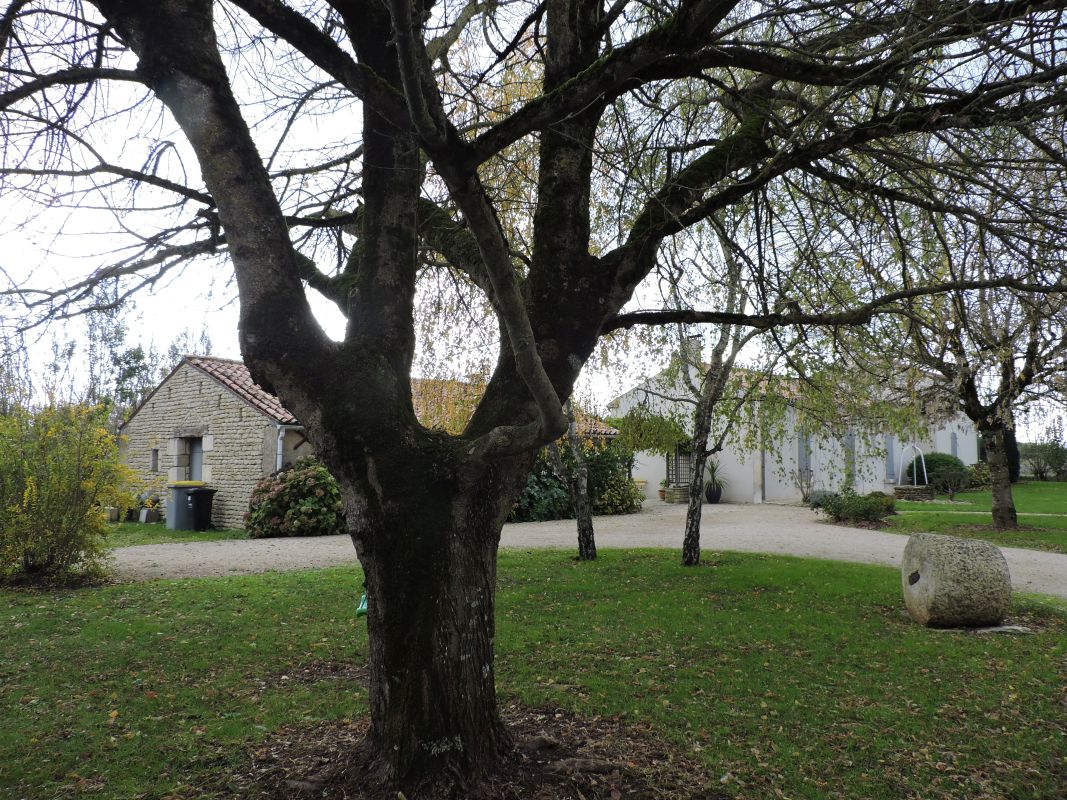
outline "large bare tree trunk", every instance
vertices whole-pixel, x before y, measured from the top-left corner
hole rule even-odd
[[[383,782],[413,798],[444,797],[473,785],[491,773],[512,742],[497,712],[493,650],[497,550],[501,526],[525,476],[528,460],[502,462],[479,475],[448,456],[428,459],[398,450],[389,457],[363,463],[340,478],[350,530],[365,572],[368,607],[371,730],[369,740],[372,769]],[[335,470],[344,466],[337,458],[330,466]]]
[[[985,431],[983,435],[989,467],[992,501],[992,517],[994,526],[999,530],[1017,529],[1018,525],[1016,509],[1013,500],[1004,427],[997,427]]]
[[[371,737],[385,780],[420,798],[434,789],[435,776],[452,773],[476,781],[488,767],[495,764],[510,742],[497,713],[492,649],[497,538],[485,519],[469,519],[457,527],[445,508],[435,522],[429,508],[421,520],[398,514],[391,523],[410,530],[413,525],[446,525],[417,538],[415,547],[407,538],[376,537],[381,549],[363,553],[368,599]]]

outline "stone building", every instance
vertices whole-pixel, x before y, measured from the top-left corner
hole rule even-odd
[[[212,511],[212,524],[219,528],[242,528],[253,486],[262,478],[314,453],[298,420],[275,397],[254,383],[246,366],[239,361],[204,356],[187,356],[134,412],[120,430],[124,438],[122,446],[124,459],[146,482],[158,484],[161,492],[166,483],[196,479],[217,490]],[[418,379],[412,379],[413,405],[421,424],[457,434],[465,427],[485,387],[476,380]],[[619,432],[580,410],[577,414],[578,434],[609,439]]]
[[[161,484],[184,480],[201,480],[217,491],[212,511],[212,523],[219,528],[241,528],[252,489],[261,478],[313,452],[297,419],[272,395],[255,384],[243,362],[219,358],[187,356],[141,404],[121,429],[125,462],[147,480]]]

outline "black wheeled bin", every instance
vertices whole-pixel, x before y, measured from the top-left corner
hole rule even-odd
[[[168,485],[168,495],[166,507],[166,525],[169,530],[194,530],[193,507],[190,502],[187,493],[190,489],[199,489],[204,487],[203,481],[179,481]]]
[[[193,530],[200,531],[208,530],[211,526],[211,515],[214,496],[218,490],[203,487],[186,489],[186,493],[193,523]]]

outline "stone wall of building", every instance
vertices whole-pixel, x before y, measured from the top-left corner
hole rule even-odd
[[[276,461],[277,429],[274,422],[246,403],[211,377],[189,364],[183,364],[163,383],[123,428],[125,462],[145,479],[159,483],[189,479],[191,443],[200,438],[203,450],[202,478],[208,487],[217,489],[213,507],[212,522],[218,528],[241,528],[251,491],[260,478],[274,471]]]

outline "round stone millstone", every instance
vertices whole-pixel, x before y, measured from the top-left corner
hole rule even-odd
[[[1007,562],[998,547],[986,541],[923,533],[909,537],[902,560],[902,583],[905,605],[910,616],[918,623],[930,627],[981,627],[998,625],[1004,620],[1010,607],[1011,583]]]

